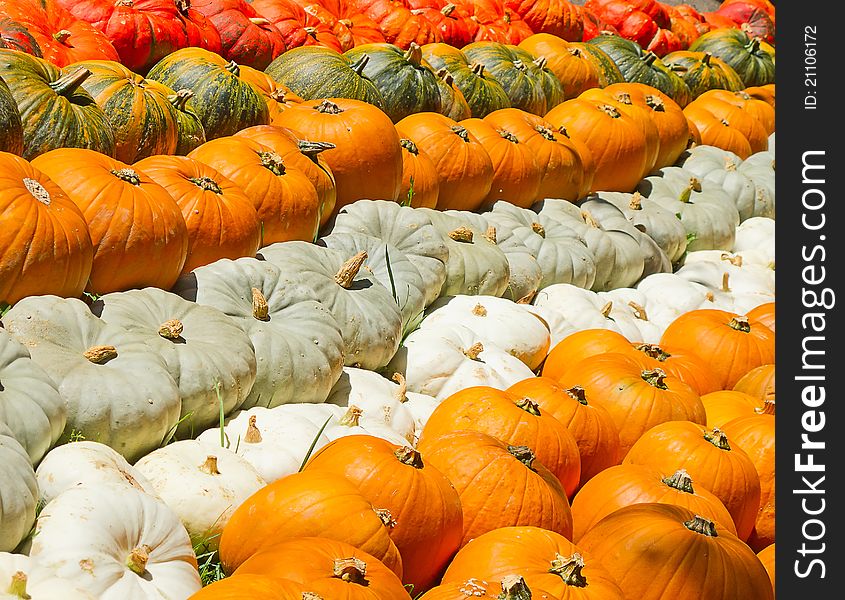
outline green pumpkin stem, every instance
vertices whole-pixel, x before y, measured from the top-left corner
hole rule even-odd
[[[647,51],[643,57],[643,61],[647,66],[651,66],[658,58],[657,54],[652,51]]]
[[[677,199],[681,202],[686,203],[691,203],[691,196],[694,191],[698,193],[702,191],[701,182],[697,177],[691,177],[688,184],[681,193],[680,197]]]
[[[404,446],[394,450],[394,455],[402,464],[413,467],[417,469],[422,469],[424,466],[421,455],[417,450],[408,446]]]
[[[672,356],[659,346],[660,345],[655,344],[642,343],[635,346],[635,349],[660,362],[664,362]]]
[[[223,192],[217,183],[211,178],[207,176],[202,176],[197,178],[189,178],[189,181],[198,187],[206,191],[212,192],[220,196]]]
[[[149,557],[150,547],[146,545],[141,545],[132,550],[126,560],[125,564],[128,569],[139,576],[146,572],[146,567]]]
[[[26,591],[28,580],[27,574],[22,571],[17,571],[12,575],[10,584],[6,591],[9,595],[25,600],[32,598]]]
[[[531,600],[532,595],[523,577],[519,575],[507,575],[501,579],[502,592],[497,596],[497,600]]]
[[[585,390],[582,386],[576,385],[565,390],[568,395],[576,400],[583,405],[587,407],[588,403]]]
[[[474,63],[470,65],[470,71],[475,75],[479,77],[484,77],[484,72],[485,66],[481,63]]]
[[[745,333],[749,333],[751,330],[751,326],[748,317],[743,315],[739,315],[732,318],[728,325],[733,329],[740,332]]]
[[[507,449],[509,453],[527,467],[533,471],[533,463],[536,457],[533,452],[528,446],[520,445],[508,445]]]
[[[410,42],[408,49],[403,54],[404,59],[410,63],[415,66],[420,66],[422,58],[422,51],[420,46],[414,42]]]
[[[159,336],[169,340],[178,340],[183,332],[184,327],[182,322],[177,319],[170,319],[160,325],[157,332]]]
[[[286,169],[282,157],[275,152],[271,151],[267,152],[262,151],[257,153],[261,161],[261,165],[271,171],[275,176],[281,176],[286,173]]]
[[[460,137],[464,142],[469,143],[470,141],[469,136],[469,132],[463,126],[455,124],[457,125],[451,125],[450,130]]]
[[[694,494],[695,492],[693,485],[692,479],[685,469],[679,469],[671,476],[662,479],[661,481],[668,486],[674,489],[690,494]]]
[[[456,6],[457,5],[449,3],[451,4],[446,4],[440,11],[444,16],[448,17],[456,10]]]
[[[512,133],[506,130],[500,129],[496,129],[497,133],[504,139],[510,142],[515,144],[519,143],[518,138]]]
[[[71,95],[78,89],[81,84],[91,76],[91,71],[84,67],[80,67],[74,71],[63,76],[55,81],[50,83],[49,86],[57,95],[67,97]]]
[[[699,515],[695,515],[691,520],[684,522],[684,526],[691,531],[710,537],[718,537],[715,523]]]
[[[411,154],[415,156],[419,154],[418,148],[412,140],[405,138],[400,139],[400,146],[406,150]]]
[[[298,145],[299,151],[313,161],[316,160],[316,156],[322,152],[336,148],[336,144],[329,142],[318,142],[303,140],[299,140]]]
[[[516,402],[517,407],[534,416],[541,416],[541,412],[538,404],[529,398],[527,397],[523,397]]]
[[[117,357],[118,355],[116,348],[111,345],[99,345],[97,346],[93,346],[86,350],[83,355],[86,359],[95,364],[102,365]]]
[[[704,437],[706,440],[721,450],[730,451],[731,447],[728,439],[725,433],[717,427],[714,427],[712,432],[705,432]]]
[[[184,113],[187,109],[187,102],[194,96],[194,92],[189,89],[182,89],[172,94],[167,96],[168,101],[178,110]]]
[[[367,564],[362,560],[355,557],[339,558],[334,560],[333,565],[333,576],[349,583],[353,583],[364,586],[368,584],[366,578]]]
[[[363,77],[363,72],[367,65],[370,59],[369,55],[364,54],[357,62],[355,62],[352,66],[353,71],[359,75]]]
[[[762,41],[760,37],[754,36],[746,47],[747,51],[752,54],[756,53],[760,48],[761,41]]]
[[[346,289],[350,288],[361,267],[368,256],[367,252],[362,250],[352,257],[346,260],[335,275],[335,281],[342,287]]]
[[[52,36],[59,44],[68,45],[64,43],[72,36],[72,32],[68,30],[64,29],[51,34]]]
[[[588,583],[582,572],[585,565],[582,555],[577,552],[567,558],[557,553],[555,558],[552,562],[548,572],[560,577],[566,585],[580,588],[587,587]]]
[[[704,56],[702,57],[701,62],[704,65],[709,67],[711,64],[712,57],[712,53],[710,52],[704,52]]]
[[[122,168],[124,169],[112,170],[110,171],[112,175],[123,181],[132,185],[136,186],[140,185],[141,181],[139,174],[131,168]]]
[[[224,66],[224,69],[236,77],[240,77],[240,68],[238,64],[233,60]]]
[[[641,371],[641,378],[649,384],[661,390],[667,390],[668,386],[665,384],[666,372],[659,368],[647,370]]]

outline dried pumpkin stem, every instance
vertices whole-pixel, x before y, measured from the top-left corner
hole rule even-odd
[[[341,108],[335,103],[327,99],[325,99],[320,102],[320,104],[314,107],[317,112],[325,114],[339,114],[343,112]]]
[[[419,150],[415,143],[412,140],[405,138],[400,139],[400,146],[406,150],[411,154],[415,156],[419,154]]]
[[[416,66],[420,66],[422,59],[422,51],[420,46],[416,42],[411,42],[408,48],[403,55],[404,59]]]
[[[502,578],[501,582],[502,592],[497,596],[497,600],[531,600],[532,595],[523,577],[519,575],[507,575]]]
[[[127,558],[125,564],[129,570],[138,575],[142,575],[146,570],[146,566],[149,559],[149,553],[151,550],[150,546],[144,544],[133,549]]]
[[[252,300],[252,315],[256,320],[265,321],[269,321],[269,307],[266,299],[262,292],[258,289],[253,287],[251,288]]]
[[[751,330],[751,326],[748,317],[744,315],[736,316],[732,318],[728,325],[733,329],[739,331],[743,333],[749,333]]]
[[[600,310],[600,312],[605,318],[609,318],[613,308],[613,304],[612,301],[608,301]]]
[[[482,304],[478,303],[474,307],[471,312],[474,316],[483,317],[487,316],[488,312],[486,308]]]
[[[480,354],[484,349],[481,342],[477,342],[468,348],[469,349],[464,350],[464,355],[471,360],[477,360]]]
[[[256,424],[256,415],[252,415],[249,417],[247,429],[244,436],[244,442],[249,443],[260,443],[263,439],[259,429]]]
[[[345,413],[337,423],[342,426],[353,427],[359,426],[359,420],[363,413],[361,408],[354,405],[350,405]]]
[[[483,235],[484,238],[488,240],[492,244],[497,245],[497,231],[495,226],[491,225],[486,229]]]
[[[766,399],[764,402],[763,407],[754,409],[756,414],[767,415],[775,416],[775,400],[770,399]]]
[[[86,359],[95,364],[102,365],[117,357],[118,355],[116,348],[111,345],[100,345],[96,346],[92,346],[82,354]]]
[[[668,486],[680,491],[691,494],[695,493],[691,476],[689,474],[685,469],[679,469],[671,476],[662,479],[662,482]]]
[[[665,383],[666,374],[661,368],[654,368],[656,369],[644,370],[641,373],[641,378],[652,386],[662,390],[666,390],[669,388]]]
[[[392,375],[391,379],[396,382],[399,386],[396,392],[395,397],[400,403],[404,403],[408,401],[407,394],[407,382],[405,376],[398,372],[396,372]]]
[[[535,456],[533,452],[528,446],[520,445],[508,445],[507,449],[509,453],[531,470],[533,470],[533,463],[535,459]]]
[[[581,386],[576,385],[565,390],[567,394],[577,400],[581,404],[585,406],[588,405],[585,389]]]
[[[424,465],[421,455],[417,450],[409,446],[402,446],[394,451],[394,455],[401,463],[419,469],[423,469]]]
[[[368,256],[367,251],[361,251],[343,263],[343,264],[335,275],[335,281],[342,287],[346,289],[350,288],[361,267]]]
[[[233,60],[224,66],[224,69],[236,77],[240,77],[240,68],[238,64]]]
[[[636,318],[640,320],[647,321],[649,320],[645,307],[633,301],[629,301],[628,304],[632,309]]]
[[[189,178],[189,181],[198,187],[206,191],[210,191],[218,195],[223,194],[222,190],[217,183],[211,178],[207,176],[203,176],[196,178]]]
[[[177,319],[171,319],[161,324],[158,329],[158,335],[169,340],[176,340],[180,338],[184,328],[183,323]]]
[[[385,526],[391,528],[395,527],[397,523],[388,509],[374,508],[374,511]]]
[[[329,142],[317,142],[305,140],[300,140],[298,143],[299,152],[313,160],[319,153],[336,148],[336,144]]]
[[[538,235],[542,238],[546,238],[546,231],[544,227],[540,223],[536,222],[532,222],[531,227],[532,231]]]
[[[660,362],[664,362],[672,356],[656,344],[651,344],[643,343],[635,346],[635,349]]]
[[[582,588],[587,586],[587,581],[582,572],[585,565],[582,555],[577,552],[568,557],[565,557],[556,553],[556,557],[552,562],[548,572],[558,576],[569,586]]]
[[[469,137],[469,133],[464,126],[456,125],[450,126],[450,130],[461,138],[464,142],[469,143],[470,141]]]
[[[628,205],[630,210],[638,210],[636,211],[642,210],[642,204],[643,196],[638,192],[634,192],[632,195]]]
[[[541,416],[540,406],[534,401],[527,397],[521,398],[515,403],[517,407],[534,416]]]
[[[449,238],[455,241],[465,243],[471,243],[473,240],[473,231],[469,228],[465,226],[461,226],[454,230],[449,232],[448,235]]]
[[[364,585],[367,583],[366,577],[367,565],[363,560],[355,557],[341,558],[334,560],[332,571],[333,576],[346,582]]]
[[[21,181],[29,193],[38,201],[47,206],[51,205],[52,199],[50,193],[37,181],[28,177],[24,177]]]
[[[209,475],[219,475],[220,473],[218,466],[218,458],[213,455],[208,455],[203,463],[198,467],[200,471]]]
[[[730,451],[731,449],[727,435],[720,429],[718,427],[714,427],[712,432],[705,432],[703,438],[721,450]]]
[[[695,515],[691,520],[684,522],[684,526],[688,529],[694,532],[699,533],[708,537],[718,537],[715,523],[699,515]]]

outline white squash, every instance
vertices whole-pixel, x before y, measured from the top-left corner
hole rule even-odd
[[[37,560],[25,555],[0,552],[0,600],[55,600],[60,598],[64,600],[98,600],[95,596],[77,587],[70,581],[57,577],[47,569],[40,565]]]
[[[690,280],[673,273],[659,273],[646,277],[634,287],[645,295],[649,306],[649,316],[652,321],[660,315],[664,315],[660,319],[662,323],[671,317],[671,320],[683,313],[700,308],[718,308],[732,305],[733,301],[728,293],[712,289],[705,285]]]
[[[742,256],[744,261],[762,265],[771,269],[775,269],[775,220],[767,217],[753,217],[740,224],[737,228],[733,252]]]
[[[0,422],[0,552],[9,552],[15,549],[28,534],[34,522],[38,495],[37,481],[29,456],[23,447],[4,423]]]

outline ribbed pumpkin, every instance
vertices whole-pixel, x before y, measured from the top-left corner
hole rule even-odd
[[[606,329],[585,328],[574,332],[568,335],[552,347],[542,366],[541,375],[547,378],[558,380],[564,375],[571,366],[588,357],[609,352],[628,352],[631,348],[631,341],[621,333],[614,330]]]
[[[193,101],[194,93],[189,89],[182,89],[168,96],[168,100],[174,108],[177,125],[178,140],[174,154],[183,156],[206,141],[205,131],[202,122],[195,109]]]
[[[662,59],[664,63],[678,73],[689,87],[692,101],[709,89],[721,89],[736,91],[743,89],[744,85],[738,74],[734,71],[732,67],[719,58],[714,56],[709,52],[694,52],[687,50],[680,50],[665,55]]]
[[[377,107],[361,100],[338,98],[330,98],[317,102],[306,102],[290,108],[280,116],[278,124],[301,134],[303,139],[334,144],[334,148],[326,150],[321,155],[332,171],[337,188],[335,205],[329,216],[333,216],[344,206],[359,199],[392,200],[396,198],[401,188],[402,176],[402,157],[399,134],[388,116]]]
[[[305,472],[314,469],[332,472],[352,482],[373,505],[388,511],[395,522],[390,528],[390,536],[402,556],[403,584],[413,584],[415,593],[427,590],[439,581],[440,576],[460,544],[462,532],[462,514],[459,495],[445,475],[429,464],[419,452],[409,447],[400,447],[382,439],[370,436],[352,435],[334,440],[314,454],[305,466]]]
[[[291,91],[285,86],[278,83],[266,73],[245,65],[240,65],[240,78],[256,87],[259,91],[267,103],[269,115],[269,124],[274,124],[278,118],[279,114],[292,105],[297,104],[303,101],[301,97]]]
[[[16,50],[0,49],[0,71],[16,103],[23,129],[23,157],[29,160],[40,154],[57,148],[68,147],[89,148],[107,155],[113,155],[115,148],[115,135],[106,115],[80,85],[91,73],[85,69],[63,70],[47,61]]]
[[[760,503],[761,491],[760,479],[753,462],[747,453],[718,428],[709,429],[703,425],[683,420],[675,420],[656,425],[642,435],[627,453],[622,464],[636,464],[654,467],[667,474],[684,468],[693,479],[720,499],[732,516],[738,537],[744,541],[748,539],[754,526]]]
[[[711,371],[709,364],[694,353],[674,347],[655,344],[635,343],[633,348],[640,353],[639,358],[644,359],[646,364],[654,368],[661,368],[668,374],[678,378],[692,387],[700,396],[720,389],[718,380]]]
[[[384,35],[386,42],[393,44],[403,49],[407,49],[412,42],[421,45],[428,43],[441,41],[442,37],[439,30],[429,21],[422,16],[413,14],[403,3],[395,0],[352,0],[350,3],[376,23]]]
[[[702,395],[702,399],[707,416],[706,426],[710,428],[717,427],[721,428],[725,423],[737,417],[753,415],[765,411],[766,401],[736,390],[718,390]]]
[[[731,122],[727,119],[719,117],[712,112],[695,105],[693,100],[691,109],[683,111],[690,125],[691,136],[697,145],[713,146],[733,153],[743,160],[754,154],[749,140],[739,129],[733,127]],[[740,113],[734,115],[739,117],[741,121],[749,121],[749,116]]]
[[[702,134],[702,141],[709,146],[717,144],[708,144],[709,130],[705,127],[701,127],[700,123],[706,123],[710,121],[706,113],[711,114],[712,118],[726,124],[731,128],[739,132],[748,142],[751,153],[761,152],[768,148],[768,125],[762,121],[757,115],[744,105],[725,101],[725,93],[721,90],[711,90],[701,95],[695,100],[685,107],[684,112],[688,119],[695,122]],[[757,101],[772,111],[763,118],[773,117],[773,109],[763,102]],[[734,99],[733,94],[726,92],[727,98]],[[747,157],[737,153],[742,159]],[[773,127],[773,118],[770,125]]]
[[[219,556],[225,570],[230,575],[250,558],[284,540],[309,536],[325,537],[347,543],[376,557],[398,576],[402,577],[402,559],[389,534],[392,515],[369,501],[354,484],[339,474],[316,469],[312,469],[283,477],[267,485],[242,502],[232,514],[220,537]]]
[[[94,249],[93,266],[86,290],[99,294],[149,286],[169,289],[179,276],[187,256],[188,232],[179,207],[167,191],[141,171],[114,159],[89,149],[67,148],[52,150],[33,159],[32,165],[46,174],[61,187],[68,196],[80,209],[86,220]]]
[[[695,52],[708,52],[724,61],[738,74],[745,87],[759,86],[774,83],[775,79],[775,62],[773,56],[762,47],[762,40],[758,37],[753,37],[740,28],[718,28],[702,35],[690,45],[689,50]]]
[[[4,48],[8,49],[21,51],[39,57],[43,57],[39,44],[24,24],[4,16],[0,18],[0,48]]]
[[[542,0],[538,1],[520,0],[506,0],[506,7],[512,10],[521,17],[532,31],[552,34],[564,40],[574,41],[582,39],[584,26],[580,11],[569,0]]]
[[[292,0],[248,0],[255,11],[262,17],[266,19],[280,31],[287,49],[302,46],[314,45],[328,47],[341,53],[342,47],[340,42],[328,23],[322,21],[314,14]]]
[[[345,52],[346,57],[354,63],[365,60],[362,70],[362,75],[372,81],[383,97],[383,109],[394,123],[408,115],[419,112],[440,112],[441,106],[440,95],[435,76],[431,68],[422,61],[422,52],[420,46],[412,42],[406,51],[392,44],[366,44],[358,46]]]
[[[773,543],[757,553],[758,557],[763,564],[770,578],[773,588],[775,587],[775,543]]]
[[[358,100],[372,104],[380,108],[385,107],[384,98],[374,82],[362,73],[370,58],[362,57],[354,62],[344,55],[329,48],[314,46],[302,46],[284,52],[266,68],[265,72],[275,80],[306,100],[330,98],[342,98]]]
[[[746,393],[762,400],[775,400],[775,364],[765,364],[750,370],[738,380],[732,389],[738,391]]]
[[[235,259],[244,256],[254,256],[260,245],[261,231],[258,215],[252,202],[242,189],[210,166],[188,157],[156,155],[140,160],[135,166],[168,191],[180,208],[188,229],[188,253],[182,272],[186,273],[197,267],[208,264],[222,258]]]
[[[320,219],[319,210],[319,198],[313,184],[303,172],[289,164],[271,148],[253,140],[241,137],[229,136],[207,142],[189,153],[188,157],[208,165],[229,179],[242,190],[252,202],[260,221],[262,234],[261,245],[293,240],[312,241],[316,234]]]
[[[557,76],[562,85],[564,100],[576,97],[584,90],[595,87],[600,87],[601,71],[596,61],[582,49],[564,39],[548,33],[536,33],[519,43],[519,47],[531,53],[535,58],[544,58],[546,67]]]
[[[456,554],[443,577],[443,584],[463,582],[473,579],[495,581],[514,573],[519,573],[531,588],[545,590],[562,600],[620,600],[627,598],[606,569],[598,562],[570,541],[569,537],[535,526],[510,526],[500,528],[483,534],[473,539]]]
[[[565,491],[558,480],[545,466],[534,460],[534,454],[529,447],[510,445],[496,438],[481,432],[460,430],[420,441],[418,449],[427,461],[443,473],[452,483],[460,495],[463,515],[463,527],[462,546],[483,533],[502,527],[521,525],[532,525],[553,531],[567,537],[571,535],[573,526],[570,508]]]
[[[764,101],[768,103],[773,107],[775,107],[775,84],[773,83],[763,85],[746,87],[743,91],[753,97]]]
[[[347,0],[322,0],[318,4],[312,0],[294,0],[314,14],[321,20],[329,24],[340,42],[342,51],[348,50],[355,46],[368,43],[375,43],[386,42],[385,36],[378,24],[365,14],[359,10],[355,3]]]
[[[67,297],[79,297],[85,289],[92,267],[93,249],[86,222],[80,210],[54,182],[22,158],[6,152],[0,152],[0,250],[0,304],[10,305],[27,296],[49,294]]]
[[[743,90],[732,92],[725,90],[711,90],[702,95],[710,101],[717,102],[723,102],[739,108],[751,114],[760,122],[764,129],[767,137],[775,131],[775,109],[766,101],[755,98]]]
[[[267,105],[258,89],[241,79],[238,64],[233,61],[228,62],[219,55],[205,49],[192,47],[179,50],[164,57],[150,69],[147,78],[157,81],[175,90],[190,89],[194,94],[193,98],[194,110],[202,123],[207,140],[230,135],[243,128],[270,122]]]
[[[750,319],[753,319],[767,326],[774,332],[776,328],[775,323],[775,302],[768,302],[759,305],[747,312]]]
[[[411,0],[407,3],[411,8],[413,14],[420,15],[432,24],[439,31],[442,42],[459,48],[469,44],[472,40],[472,32],[476,27],[467,20],[469,16],[465,10],[445,0]]]
[[[0,151],[7,152],[18,155],[22,155],[24,148],[24,140],[23,127],[15,98],[8,86],[2,78],[0,78]]]
[[[583,52],[585,57],[595,64],[599,71],[599,87],[605,87],[610,84],[624,82],[625,78],[619,68],[611,57],[602,49],[596,45],[587,43],[586,39],[582,42],[571,42],[571,46]]]
[[[403,179],[400,192],[396,199],[398,203],[414,207],[436,208],[439,190],[439,177],[436,166],[428,154],[420,150],[412,140],[404,138],[399,141],[402,148],[403,164]]]
[[[114,61],[85,61],[70,65],[69,69],[84,68],[92,73],[82,83],[82,87],[89,93],[106,114],[115,134],[115,158],[123,162],[130,163],[155,154],[174,154],[178,144],[178,130],[174,106],[167,100],[172,90],[158,82],[146,79]]]
[[[441,99],[441,108],[440,113],[454,120],[459,121],[471,117],[471,110],[462,92],[454,83],[454,77],[444,68],[436,70],[437,81]]]
[[[765,568],[746,544],[722,526],[706,519],[683,507],[657,503],[644,503],[621,508],[598,523],[581,538],[579,545],[607,570],[625,592],[625,597],[646,600],[669,600],[675,598],[694,600],[731,600],[739,598],[751,600],[773,600],[774,596]]]
[[[435,113],[418,113],[404,118],[396,124],[396,129],[402,137],[410,139],[433,160],[440,178],[437,209],[476,210],[491,189],[494,171],[491,158],[479,140],[464,127],[448,117]]]

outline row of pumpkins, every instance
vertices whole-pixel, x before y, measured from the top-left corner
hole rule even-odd
[[[390,43],[405,49],[411,44],[442,42],[460,47],[474,41],[495,41],[515,45],[534,33],[547,33],[568,41],[586,41],[608,30],[660,55],[687,48],[701,35],[715,28],[743,28],[767,43],[774,42],[774,7],[769,0],[726,0],[716,11],[700,13],[690,5],[671,6],[654,0],[589,0],[580,7],[565,0],[554,0],[538,3],[525,0],[248,0],[154,0],[102,3],[97,0],[3,0],[0,5],[4,18],[0,25],[0,48],[18,49],[43,58],[61,67],[82,60],[114,60],[134,71],[145,74],[159,59],[181,48],[198,47],[221,55],[227,60],[262,69],[286,50],[303,46],[322,46],[342,52],[366,43]]]

